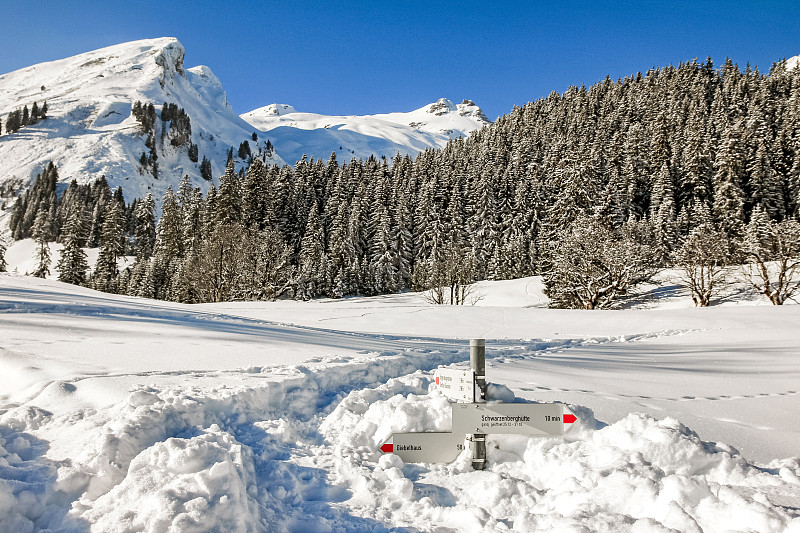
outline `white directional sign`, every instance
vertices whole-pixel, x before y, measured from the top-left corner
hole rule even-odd
[[[485,375],[485,339],[472,339],[470,343],[470,369],[460,369],[441,367],[435,372],[435,382],[438,388],[446,397],[460,403],[451,403],[453,433],[396,433],[380,447],[382,452],[396,454],[405,462],[448,463],[454,461],[462,451],[466,449],[465,440],[469,441],[473,469],[482,470],[486,464],[486,435],[505,434],[515,434],[537,436],[560,436],[570,430],[578,419],[564,404],[550,403],[546,404],[502,403],[498,402],[484,403],[475,402],[486,398]]]
[[[577,420],[575,416],[564,404],[484,403],[470,403],[468,404],[452,404],[453,432],[458,433],[507,434],[544,435],[562,435],[571,428]]]
[[[471,369],[460,369],[440,367],[435,371],[435,382],[439,390],[447,397],[452,400],[462,402],[473,402],[475,399],[475,378],[474,380],[475,372]]]
[[[455,460],[465,448],[465,435],[446,432],[421,432],[419,433],[394,433],[391,438],[382,445],[380,449],[385,453],[393,453],[399,456],[404,462],[411,463],[419,462],[432,463],[449,463]]]

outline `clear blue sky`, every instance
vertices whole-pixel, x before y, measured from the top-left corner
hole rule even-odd
[[[157,2],[0,0],[0,73],[126,41],[174,35],[186,46],[186,66],[209,65],[222,81],[238,114],[274,102],[293,104],[298,110],[331,114],[363,114],[414,109],[442,97],[475,100],[491,119],[527,102],[580,83],[591,84],[609,75],[615,78],[669,64],[710,56],[718,66],[728,56],[742,67],[748,62],[766,72],[777,59],[800,54],[800,1],[655,2],[507,2],[365,1],[315,2],[305,1]]]

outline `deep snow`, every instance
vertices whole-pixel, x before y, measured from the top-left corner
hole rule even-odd
[[[417,294],[309,302],[239,303],[191,306],[112,295],[18,275],[1,274],[0,283],[0,529],[4,531],[60,530],[65,531],[384,531],[388,529],[454,531],[800,531],[800,460],[798,456],[798,306],[740,305],[701,309],[635,309],[603,312],[555,311],[542,308],[536,279],[481,284],[485,298],[474,307],[432,307]],[[394,431],[449,430],[449,404],[432,386],[432,371],[439,365],[466,365],[469,337],[487,336],[487,373],[494,397],[509,401],[565,401],[580,419],[565,438],[490,437],[488,470],[473,472],[466,453],[449,465],[403,464],[396,456],[379,453],[379,445]]]

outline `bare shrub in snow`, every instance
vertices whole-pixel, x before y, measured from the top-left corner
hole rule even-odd
[[[729,244],[726,235],[709,224],[702,224],[690,232],[680,249],[676,253],[675,262],[680,271],[680,281],[689,289],[695,306],[704,307],[709,305],[711,298],[714,293],[725,280],[725,269],[729,252]]]
[[[544,278],[547,294],[551,300],[551,307],[567,308],[600,309],[610,307],[617,298],[628,293],[631,288],[650,279],[656,272],[653,246],[644,242],[648,231],[646,222],[629,221],[616,230],[595,219],[583,217],[573,222],[567,229],[559,232],[555,241],[551,242],[548,250],[550,267]]]
[[[426,302],[437,305],[474,305],[483,299],[483,295],[475,291],[475,286],[471,284],[464,284],[456,282],[450,285],[431,288],[423,293],[423,297]]]
[[[795,278],[800,268],[800,225],[795,219],[788,219],[781,222],[770,220],[760,207],[755,209],[747,228],[744,249],[747,256],[743,269],[746,278],[756,290],[763,294],[775,305],[781,305],[796,294],[800,286]]]
[[[428,267],[430,288],[424,293],[424,299],[429,303],[439,305],[473,305],[482,299],[481,295],[475,292],[475,287],[471,283],[474,276],[474,259],[470,253],[465,258],[455,246],[447,246],[442,249],[436,251],[429,263]]]

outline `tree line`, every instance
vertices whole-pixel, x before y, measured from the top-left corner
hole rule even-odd
[[[35,101],[29,111],[27,104],[21,108],[10,112],[6,119],[6,124],[5,129],[8,134],[17,133],[21,128],[29,125],[33,125],[47,118],[48,107],[45,101],[41,107]],[[0,120],[0,134],[2,134],[2,123]]]
[[[328,161],[302,159],[293,166],[267,166],[257,159],[237,171],[230,156],[225,174],[204,195],[185,178],[177,191],[166,191],[156,225],[152,198],[120,206],[120,221],[104,231],[106,211],[112,203],[93,200],[95,196],[114,197],[122,193],[87,192],[95,206],[83,205],[83,230],[77,221],[70,228],[102,248],[106,240],[122,243],[106,256],[136,255],[134,266],[117,273],[108,258],[103,290],[189,302],[235,299],[336,297],[451,287],[451,295],[470,282],[542,274],[554,307],[606,308],[659,267],[681,267],[698,305],[707,305],[708,272],[730,263],[751,263],[759,256],[763,265],[794,253],[792,237],[800,203],[800,69],[787,70],[785,62],[776,63],[767,75],[749,67],[742,71],[729,60],[716,69],[710,60],[660,68],[615,81],[608,78],[590,87],[574,87],[520,107],[468,137],[453,140],[440,150],[426,150],[414,158],[353,160],[340,164],[333,155]],[[41,207],[35,185],[15,209],[14,238],[30,235]],[[55,239],[67,239],[65,199],[54,198]]]

